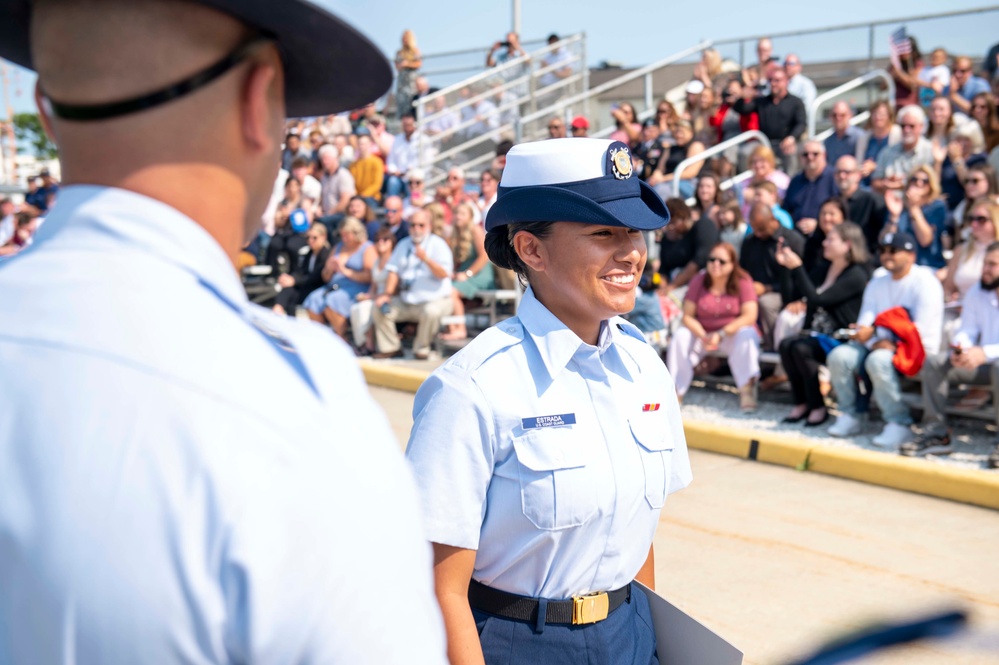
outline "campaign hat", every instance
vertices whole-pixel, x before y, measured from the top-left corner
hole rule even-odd
[[[285,71],[286,113],[291,117],[316,116],[357,108],[378,98],[390,87],[393,75],[387,59],[371,41],[331,11],[329,0],[195,0],[202,4],[229,15],[275,40],[280,51]],[[30,45],[31,0],[0,0],[0,56],[20,66],[33,69]]]

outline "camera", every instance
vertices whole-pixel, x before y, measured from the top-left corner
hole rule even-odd
[[[854,338],[857,333],[857,329],[846,328],[842,328],[835,331],[832,336],[834,339],[845,340],[849,340]]]

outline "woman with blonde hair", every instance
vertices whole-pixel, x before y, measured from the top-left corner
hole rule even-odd
[[[438,201],[434,201],[424,206],[424,209],[429,213],[431,221],[431,233],[447,240],[451,233],[451,226],[448,221],[448,211],[444,204]]]
[[[777,187],[778,201],[782,201],[786,193],[791,178],[785,173],[777,168],[775,154],[772,149],[764,145],[758,145],[749,155],[749,165],[753,173],[753,177],[739,184],[737,188],[738,196],[743,205],[743,217],[748,217],[749,207],[754,201],[745,199],[745,190],[751,182],[765,180],[772,182]]]
[[[415,82],[418,75],[418,71],[422,65],[422,58],[414,33],[410,30],[405,30],[402,36],[402,45],[395,57],[395,64],[397,71],[396,101],[397,107],[397,118],[412,112],[412,103],[416,91]]]
[[[956,247],[948,264],[943,281],[945,296],[948,302],[959,302],[972,286],[980,280],[986,247],[999,240],[999,204],[987,197],[981,197],[972,201],[966,208],[963,218],[963,226],[970,229],[969,237]]]
[[[326,284],[308,295],[303,304],[312,320],[330,325],[337,334],[346,339],[346,328],[351,306],[359,295],[368,289],[371,281],[371,271],[377,257],[377,253],[372,243],[368,240],[366,225],[356,218],[348,216],[344,218],[339,227],[340,241],[329,254],[322,272]]]
[[[946,229],[947,215],[947,208],[943,198],[936,170],[929,165],[922,165],[913,170],[909,177],[902,198],[889,194],[884,200],[894,222],[894,230],[913,235],[917,242],[916,264],[941,269],[947,265],[943,255],[942,237]]]
[[[464,201],[456,207],[449,243],[454,259],[454,271],[452,275],[452,286],[453,316],[464,316],[464,299],[473,299],[479,290],[494,289],[494,272],[485,250],[485,233],[482,227],[475,222],[475,211],[472,201]],[[459,340],[467,337],[467,328],[463,322],[452,326],[447,333],[442,333],[441,338],[448,340]]]

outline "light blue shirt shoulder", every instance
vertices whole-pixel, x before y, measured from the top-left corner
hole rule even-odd
[[[407,453],[416,473],[429,541],[477,550],[474,579],[508,592],[550,598],[563,598],[576,593],[617,588],[630,581],[645,561],[666,495],[689,484],[690,471],[677,399],[668,370],[637,329],[618,317],[604,323],[597,346],[585,344],[527,290],[516,316],[483,333],[434,372],[418,391],[414,405],[414,424]]]
[[[409,661],[443,663],[444,643],[430,577],[430,554],[421,537],[412,479],[379,410],[368,395],[350,351],[321,328],[284,319],[249,303],[232,265],[218,244],[197,223],[163,203],[120,189],[74,186],[64,188],[32,247],[0,266],[5,315],[0,318],[0,534],[0,662],[151,662],[165,654],[184,662],[248,662],[281,659],[318,662]],[[401,591],[420,609],[401,629],[407,636],[399,642],[382,639],[380,596]],[[374,470],[382,481],[375,487],[367,479]]]

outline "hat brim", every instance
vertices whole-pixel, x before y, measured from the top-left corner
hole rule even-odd
[[[383,54],[365,37],[352,27],[322,7],[305,0],[289,0],[278,3],[271,0],[199,0],[204,4],[277,38],[285,70],[286,114],[291,117],[316,116],[357,108],[375,100],[387,91],[392,81],[391,67]],[[0,56],[26,68],[34,69],[30,51],[30,0],[0,0]]]
[[[662,228],[669,223],[669,213],[663,201],[655,191],[644,182],[639,181],[641,197],[630,197],[599,203],[580,194],[555,186],[533,186],[516,188],[504,193],[489,210],[486,219],[486,231],[512,223],[564,221],[626,227],[644,231]]]

